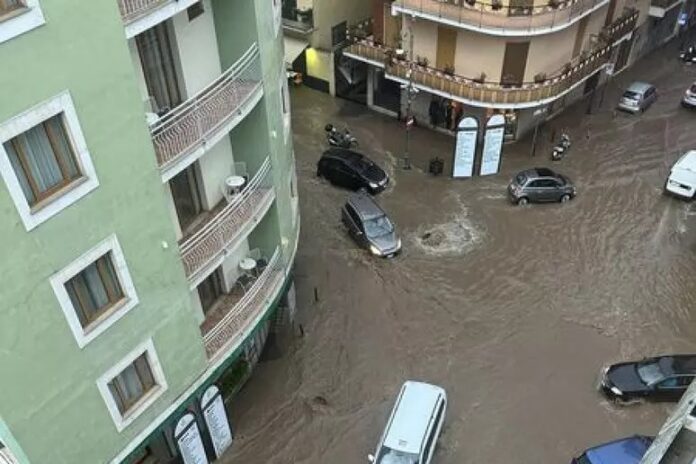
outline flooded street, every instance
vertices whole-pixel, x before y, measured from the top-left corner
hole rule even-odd
[[[551,166],[548,126],[540,135],[536,158],[531,158],[529,140],[505,147],[501,175],[465,180],[428,176],[423,170],[432,155],[445,158],[445,173],[450,172],[454,139],[419,127],[412,134],[413,171],[397,167],[404,143],[403,128],[395,120],[306,88],[293,89],[293,126],[302,219],[302,230],[296,270],[298,317],[305,334],[280,340],[283,356],[261,364],[234,404],[235,445],[228,462],[251,464],[319,463],[346,464],[365,462],[378,441],[399,388],[405,379],[423,380],[443,386],[449,394],[449,410],[434,461],[439,464],[494,463],[566,463],[586,447],[634,433],[656,434],[671,407],[668,403],[618,407],[602,399],[595,386],[602,365],[660,353],[696,351],[696,205],[664,196],[661,190],[671,165],[685,149],[696,148],[696,113],[682,109],[678,102],[686,86],[696,78],[696,67],[681,67],[673,47],[658,51],[611,81],[601,108],[586,116],[586,100],[547,124],[558,129],[568,128],[573,144],[566,159],[552,166],[575,181],[579,195],[569,203],[513,207],[506,198],[507,182],[516,171],[533,166]],[[377,260],[355,246],[340,224],[340,207],[349,194],[315,177],[316,162],[325,146],[323,126],[329,122],[350,127],[364,151],[392,174],[393,183],[377,199],[391,216],[403,238],[404,252],[394,260]],[[621,91],[637,77],[658,86],[658,102],[643,115],[612,114]]]

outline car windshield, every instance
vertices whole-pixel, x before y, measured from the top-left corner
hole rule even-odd
[[[376,464],[418,464],[418,455],[412,453],[408,453],[391,449],[387,447],[384,447]]]
[[[386,216],[381,216],[365,221],[364,223],[366,235],[369,237],[379,237],[393,232],[393,225]]]
[[[665,378],[665,376],[660,367],[658,363],[654,361],[650,361],[648,362],[640,363],[637,368],[638,375],[643,382],[648,386],[656,384]]]
[[[521,186],[524,185],[527,180],[527,177],[523,174],[518,174],[515,178],[515,182],[519,185]]]
[[[623,97],[628,99],[639,100],[640,98],[640,94],[636,92],[630,91],[625,91],[625,94],[624,92]]]

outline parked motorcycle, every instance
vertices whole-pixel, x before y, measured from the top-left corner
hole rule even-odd
[[[679,57],[684,63],[689,64],[696,63],[696,47],[692,46],[690,46],[684,50],[680,51]]]
[[[358,147],[358,142],[357,140],[346,127],[343,132],[336,129],[336,127],[331,124],[328,124],[324,127],[327,134],[327,140],[330,146],[341,148],[349,149]]]
[[[551,159],[554,161],[560,161],[564,157],[566,153],[569,149],[571,145],[570,137],[565,133],[563,133],[559,142],[553,147]]]

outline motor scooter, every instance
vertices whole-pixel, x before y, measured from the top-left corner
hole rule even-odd
[[[559,142],[553,147],[551,157],[552,161],[560,161],[565,155],[571,146],[571,142],[569,136],[565,133],[563,133]]]
[[[343,132],[341,132],[335,128],[332,124],[328,124],[324,127],[327,134],[327,140],[330,146],[348,149],[358,147],[358,142],[357,140],[346,127]]]

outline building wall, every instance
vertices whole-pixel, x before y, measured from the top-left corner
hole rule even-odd
[[[529,82],[534,81],[534,76],[540,73],[546,73],[550,76],[573,58],[573,49],[578,31],[578,22],[556,33],[544,35],[532,38],[530,42],[525,72],[524,81]]]
[[[455,70],[457,74],[472,78],[478,78],[482,73],[486,73],[486,80],[493,81],[498,81],[501,79],[502,67],[505,51],[505,41],[499,37],[495,37],[464,30],[459,30],[457,37],[457,44],[455,58]]]
[[[314,22],[316,30],[312,34],[310,45],[314,48],[325,51],[331,51],[333,47],[332,42],[332,27],[345,21],[350,25],[361,21],[370,17],[372,0],[353,0],[349,1],[335,0],[313,0],[313,12]]]
[[[0,121],[6,120],[59,93],[69,89],[99,180],[99,188],[28,233],[25,229],[4,184],[0,181],[0,234],[3,238],[3,277],[0,288],[3,300],[0,312],[0,390],[0,416],[31,463],[105,462],[169,405],[206,368],[206,360],[197,323],[192,310],[171,220],[144,117],[141,98],[116,1],[86,2],[75,0],[40,0],[47,24],[0,45],[0,61],[5,69],[23,70],[19,73],[0,72],[2,93]],[[139,304],[83,349],[79,349],[48,281],[53,274],[113,233],[118,237],[139,298]],[[95,383],[97,379],[135,347],[152,336],[168,385],[167,391],[129,427],[118,433]]]

